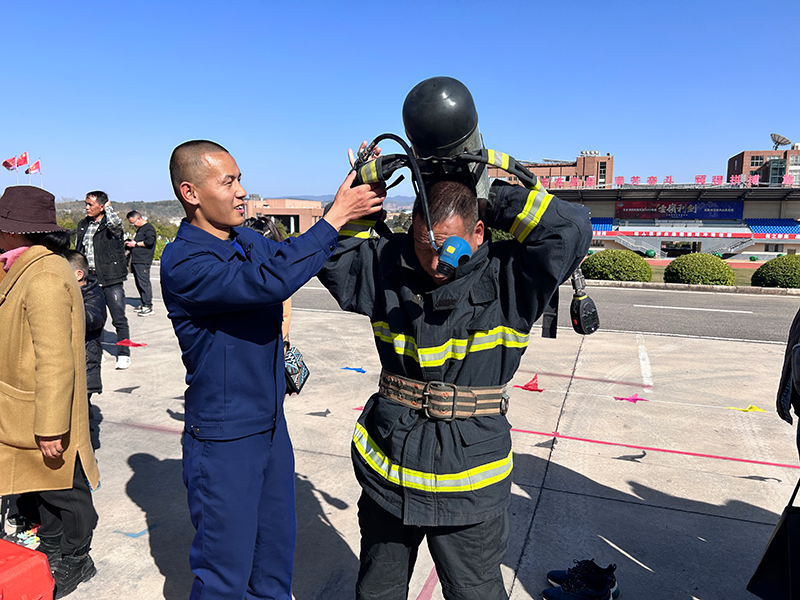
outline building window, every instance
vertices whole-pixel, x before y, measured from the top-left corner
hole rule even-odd
[[[604,244],[603,240],[596,239],[598,240],[591,240],[590,245],[590,247],[599,248],[604,248]]]
[[[763,165],[764,161],[764,156],[762,155],[752,155],[750,158],[750,167],[759,167]]]
[[[765,252],[784,252],[784,244],[765,244]]]
[[[800,166],[800,154],[796,155],[791,155],[789,164],[792,166]]]

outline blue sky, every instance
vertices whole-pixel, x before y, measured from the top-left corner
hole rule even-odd
[[[82,197],[89,189],[105,189],[117,201],[169,199],[168,160],[172,148],[187,139],[208,138],[227,146],[240,165],[246,190],[266,197],[333,194],[347,172],[346,148],[386,131],[402,134],[401,107],[406,94],[418,82],[434,75],[450,75],[466,83],[475,98],[485,144],[520,159],[573,158],[583,149],[615,155],[615,175],[673,176],[676,182],[693,181],[696,174],[724,175],[728,158],[742,150],[771,148],[769,134],[774,131],[800,143],[800,60],[796,42],[800,24],[800,2],[793,0],[630,2],[626,1],[496,2],[450,1],[366,2],[142,1],[136,2],[7,2],[0,13],[4,66],[0,79],[5,119],[0,126],[0,160],[28,150],[32,161],[42,157],[44,185],[58,197]],[[0,188],[16,183],[15,173],[1,170]],[[405,183],[395,193],[411,194]]]

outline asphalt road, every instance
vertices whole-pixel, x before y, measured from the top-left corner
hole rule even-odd
[[[602,329],[609,331],[636,332],[725,339],[785,343],[791,322],[800,305],[800,297],[705,292],[596,287],[587,291],[597,305]],[[317,279],[313,279],[293,296],[293,308],[301,310],[323,310],[338,311],[339,307]],[[561,286],[560,293],[559,327],[569,329],[569,305],[572,295],[571,286]]]
[[[628,288],[594,287],[586,290],[597,305],[602,329],[608,331],[636,332],[708,338],[785,343],[791,322],[800,305],[798,296],[786,296]],[[293,296],[293,309],[303,311],[340,311],[338,305],[317,279],[313,278]],[[567,285],[560,287],[559,328],[569,330],[569,304],[572,297],[572,288]],[[158,279],[158,268],[153,268],[154,294],[160,298],[160,283]]]

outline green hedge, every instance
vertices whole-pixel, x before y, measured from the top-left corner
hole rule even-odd
[[[609,249],[588,256],[583,262],[581,267],[585,277],[590,279],[624,281],[631,281],[650,282],[652,277],[652,269],[645,259],[631,250]]]
[[[163,251],[169,240],[165,239],[157,239],[154,251],[154,260],[161,260],[161,255]]]
[[[732,267],[720,258],[709,254],[694,253],[681,256],[675,259],[664,269],[664,281],[668,283],[677,283],[733,286],[735,282],[735,274]]]
[[[800,288],[800,255],[787,255],[774,258],[761,265],[753,274],[751,278],[751,286],[763,287]]]

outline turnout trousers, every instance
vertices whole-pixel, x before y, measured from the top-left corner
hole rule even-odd
[[[196,532],[190,551],[190,565],[195,577],[190,596],[192,600],[219,600],[250,599],[290,600],[296,529],[294,477],[294,458],[285,419],[281,417],[272,430],[230,441],[196,439],[188,430],[183,434],[183,478],[187,488],[190,513]]]
[[[500,568],[506,549],[509,531],[508,511],[486,521],[472,525],[456,526],[423,527],[404,525],[401,520],[388,512],[363,492],[358,504],[358,516],[361,535],[360,567],[355,596],[360,600],[406,600],[409,586],[420,543],[426,538],[446,600],[504,600],[508,598],[503,581]]]

